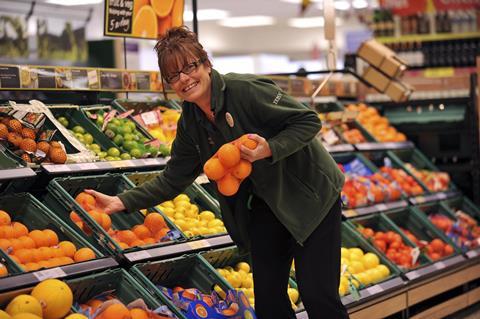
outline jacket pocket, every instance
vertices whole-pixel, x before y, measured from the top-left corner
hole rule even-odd
[[[316,189],[307,183],[305,182],[292,172],[288,169],[287,168],[286,173],[291,181],[303,192],[309,197],[316,200],[319,200],[319,196]]]

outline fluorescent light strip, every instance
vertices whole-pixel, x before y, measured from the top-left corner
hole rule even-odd
[[[246,16],[242,17],[234,17],[221,20],[219,24],[226,27],[236,28],[243,27],[264,26],[271,25],[275,23],[275,18],[268,16]]]
[[[335,1],[334,4],[335,9],[343,11],[349,10],[350,8],[351,7],[349,2],[345,0],[337,0],[339,1]]]
[[[46,0],[47,3],[65,6],[87,5],[98,4],[104,1],[102,0]]]
[[[280,0],[283,2],[297,4],[301,4],[302,2],[302,0]],[[323,2],[323,0],[311,0],[312,4],[313,3]]]
[[[288,25],[292,27],[299,28],[308,28],[323,27],[324,25],[324,17],[322,16],[317,16],[317,17],[295,18],[289,19],[288,21]],[[343,24],[343,20],[339,17],[335,17],[335,22],[336,26],[340,26]]]
[[[368,2],[365,0],[353,0],[352,4],[353,8],[358,9],[363,9],[368,7]]]
[[[216,20],[220,20],[228,17],[229,16],[229,12],[224,10],[214,9],[202,9],[197,11],[197,18],[199,21]],[[184,21],[189,22],[193,21],[193,12],[189,10],[184,12]]]

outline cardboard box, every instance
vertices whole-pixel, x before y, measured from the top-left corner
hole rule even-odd
[[[358,51],[357,55],[365,61],[371,65],[374,66],[390,77],[397,77],[401,76],[406,69],[406,63],[397,57],[394,52],[387,47],[373,39],[363,42]]]
[[[395,81],[390,81],[385,91],[385,94],[389,96],[394,102],[402,102],[407,100],[412,92],[412,89],[406,85],[402,83]]]
[[[382,93],[385,92],[386,89],[390,81],[389,80],[386,76],[374,68],[370,66],[364,72],[362,77],[375,88]]]

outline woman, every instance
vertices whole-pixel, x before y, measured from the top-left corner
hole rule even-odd
[[[136,188],[113,197],[89,190],[102,204],[108,213],[150,207],[172,198],[189,186],[202,171],[203,164],[224,144],[246,134],[259,144],[252,150],[242,146],[241,157],[253,163],[252,173],[242,184],[236,195],[228,197],[218,194],[225,226],[238,248],[251,251],[255,293],[255,309],[259,319],[295,318],[287,293],[290,266],[294,257],[300,295],[310,318],[349,318],[338,296],[340,261],[340,235],[341,213],[339,195],[345,178],[332,158],[315,137],[321,126],[317,114],[280,90],[271,80],[251,75],[230,74],[221,75],[213,69],[207,54],[195,35],[184,27],[170,29],[155,47],[162,77],[184,101],[170,160],[159,177]]]

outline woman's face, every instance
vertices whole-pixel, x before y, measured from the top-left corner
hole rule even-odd
[[[170,85],[181,99],[198,104],[209,102],[210,96],[211,84],[210,73],[212,68],[200,61],[198,58],[190,57],[185,62],[176,60],[177,69],[168,73],[167,74],[167,79],[171,78]],[[174,75],[179,75],[177,80]]]

